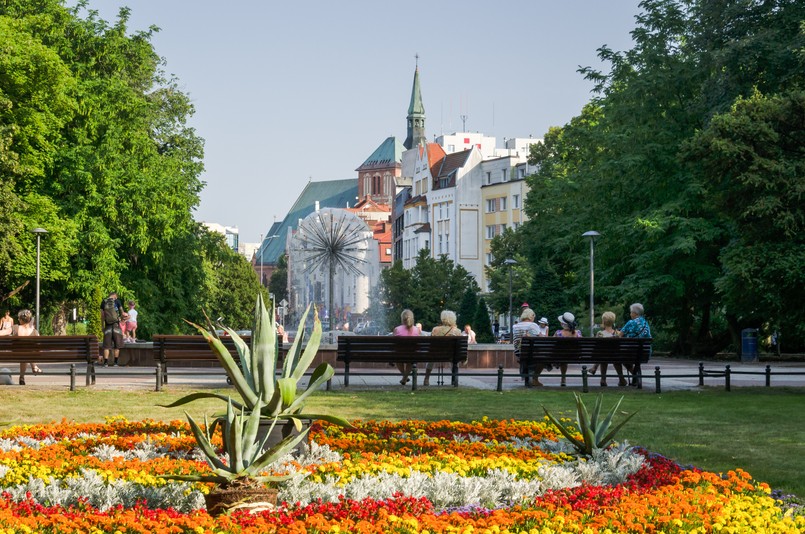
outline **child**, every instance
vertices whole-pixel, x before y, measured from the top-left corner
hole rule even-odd
[[[128,317],[126,321],[125,330],[129,342],[136,342],[137,319],[138,313],[135,309],[136,304],[133,300],[129,300],[128,303],[129,310],[128,311]]]

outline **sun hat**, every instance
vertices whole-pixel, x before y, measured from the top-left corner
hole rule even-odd
[[[547,325],[548,323],[548,321],[546,317],[542,317],[538,322],[538,324],[542,324]]]
[[[524,302],[521,306],[521,308],[528,308],[530,307],[528,303],[526,302]]]
[[[565,312],[564,314],[558,317],[558,321],[562,324],[566,324],[571,325],[575,324],[575,317],[572,313],[568,312]]]

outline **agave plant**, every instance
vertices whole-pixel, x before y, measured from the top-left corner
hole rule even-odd
[[[578,433],[581,433],[582,439],[577,438],[577,431],[572,427],[563,423],[555,417],[543,406],[546,415],[562,434],[575,448],[582,455],[591,456],[594,450],[607,448],[613,441],[618,432],[637,412],[628,415],[622,422],[610,429],[613,417],[623,399],[622,396],[605,417],[601,417],[603,395],[598,395],[591,415],[588,411],[580,395],[574,392],[576,402]]]
[[[222,485],[241,479],[252,481],[263,484],[274,484],[290,478],[295,474],[279,475],[263,475],[259,474],[269,465],[292,450],[301,440],[305,438],[309,428],[298,434],[289,436],[272,446],[266,447],[268,435],[260,440],[258,429],[262,418],[260,414],[261,402],[257,401],[255,410],[248,413],[243,407],[238,414],[230,398],[227,404],[227,413],[222,425],[223,451],[228,454],[228,463],[224,463],[219,457],[212,443],[212,430],[205,415],[205,428],[201,428],[190,415],[185,412],[196,442],[212,470],[212,474],[170,475],[161,475],[161,477],[176,480],[199,482],[210,482]],[[277,424],[278,418],[274,417],[271,429]]]
[[[303,408],[309,396],[334,375],[334,368],[328,363],[322,362],[313,372],[306,388],[300,392],[299,383],[311,365],[318,351],[322,334],[322,325],[314,309],[314,327],[303,351],[300,336],[295,339],[282,364],[281,375],[277,376],[278,364],[276,327],[273,313],[266,311],[262,296],[258,294],[255,310],[255,318],[250,347],[234,330],[221,325],[232,339],[239,356],[238,364],[212,328],[207,329],[191,322],[206,339],[226,372],[229,379],[241,397],[242,403],[234,401],[221,394],[210,392],[196,392],[181,398],[165,407],[175,407],[203,398],[217,398],[231,403],[237,409],[244,409],[249,412],[257,411],[265,417],[293,420],[297,430],[301,429],[301,419],[322,420],[341,425],[350,426],[344,418],[330,415],[304,413]],[[303,332],[310,309],[309,305],[299,324],[298,331]]]

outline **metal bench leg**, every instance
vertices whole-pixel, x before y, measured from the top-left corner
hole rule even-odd
[[[417,383],[418,373],[417,364],[413,362],[411,370],[412,392],[417,390]]]
[[[76,383],[76,371],[75,364],[70,364],[70,391],[75,391]]]
[[[344,388],[349,387],[349,375],[350,365],[348,360],[347,359],[344,363]]]

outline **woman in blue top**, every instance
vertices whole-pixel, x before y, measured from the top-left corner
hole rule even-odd
[[[623,327],[619,332],[619,337],[636,338],[650,338],[651,334],[650,327],[643,315],[644,315],[644,306],[639,303],[635,303],[630,306],[630,314],[631,318]],[[637,386],[639,382],[637,377],[640,373],[638,368],[629,368],[627,365],[627,369],[632,375],[632,381],[631,385]]]

